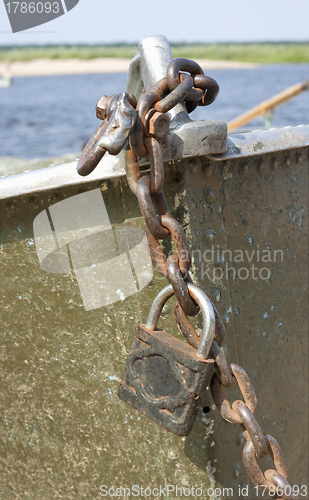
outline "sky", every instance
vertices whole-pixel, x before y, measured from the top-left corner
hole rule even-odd
[[[13,34],[7,16],[4,4],[10,0],[0,0],[0,45],[60,43],[90,43],[135,42],[144,37],[151,35],[164,34],[170,42],[225,42],[234,41],[238,42],[263,41],[309,41],[309,0],[247,0],[152,0],[81,0],[71,11],[60,17],[36,28]]]

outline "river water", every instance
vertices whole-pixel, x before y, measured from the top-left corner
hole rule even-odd
[[[48,157],[79,151],[100,123],[95,116],[95,104],[102,95],[109,95],[124,91],[126,83],[126,74],[95,74],[93,75],[79,75],[21,78],[15,79],[13,86],[7,89],[0,89],[0,156],[17,156],[29,159]],[[214,104],[205,108],[199,108],[191,114],[191,119],[209,119],[229,121],[254,106],[294,84],[309,79],[309,64],[294,64],[292,65],[269,65],[251,69],[209,70],[204,72],[217,80],[220,86],[220,93]],[[279,127],[309,123],[309,92],[305,92],[288,103],[278,108],[272,120],[272,126]],[[263,126],[263,118],[251,122],[250,126],[257,128]]]

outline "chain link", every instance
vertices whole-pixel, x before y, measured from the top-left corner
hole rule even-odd
[[[202,70],[195,62],[184,59],[176,59],[170,63],[167,72],[167,76],[158,82],[151,91],[144,94],[140,98],[136,108],[138,116],[130,134],[130,144],[131,152],[126,152],[126,168],[129,185],[132,190],[137,196],[141,210],[147,226],[146,234],[153,263],[158,272],[167,277],[172,285],[181,308],[189,315],[197,315],[199,308],[191,297],[186,283],[191,281],[189,274],[191,263],[191,253],[189,245],[182,227],[171,215],[162,190],[164,181],[162,153],[155,138],[161,138],[165,135],[167,122],[163,122],[162,113],[166,113],[181,101],[193,99],[198,100],[197,105],[205,97],[207,92],[211,94],[214,101],[219,89],[218,84],[204,75]],[[166,261],[159,240],[166,239],[170,234],[173,238],[178,256],[170,256]],[[138,167],[137,156],[142,157],[149,156],[151,171],[151,182],[147,176],[140,178]],[[204,80],[197,80],[196,87],[194,82],[197,75],[203,76]],[[154,135],[151,144],[147,136]],[[190,75],[181,72],[186,70]]]
[[[223,343],[222,329],[223,323],[215,308],[216,316],[216,327],[215,338],[209,354],[215,361],[215,372],[211,378],[210,387],[213,400],[221,415],[227,422],[239,424],[246,440],[243,452],[243,462],[251,481],[262,490],[268,493],[281,490],[285,493],[279,497],[272,497],[276,500],[298,500],[291,494],[285,494],[286,491],[293,491],[287,480],[289,475],[288,466],[280,446],[272,436],[264,434],[254,416],[257,408],[257,397],[251,382],[245,370],[235,364],[229,364],[219,346]],[[180,331],[191,346],[197,347],[199,343],[199,338],[193,326],[180,306],[176,303],[175,312],[176,322]],[[230,388],[236,379],[245,401],[237,400],[230,405],[221,387]],[[277,470],[269,469],[263,474],[254,457],[263,458],[269,453],[273,460]],[[218,332],[222,334],[218,343]]]
[[[189,315],[197,315],[199,308],[189,294],[187,283],[191,281],[189,274],[191,263],[191,250],[182,226],[172,217],[163,192],[164,180],[164,172],[162,152],[158,139],[162,139],[168,131],[170,122],[167,112],[183,101],[190,107],[209,104],[214,101],[220,88],[213,79],[206,77],[198,64],[190,60],[180,58],[172,61],[167,69],[167,76],[160,80],[150,91],[142,94],[138,102],[130,93],[119,94],[109,97],[103,96],[98,102],[96,108],[97,117],[104,120],[83,151],[77,167],[78,172],[82,175],[90,174],[107,151],[111,154],[117,154],[130,139],[125,152],[126,172],[129,186],[138,199],[141,211],[147,226],[146,232],[153,264],[159,272],[168,278],[172,285],[181,308]],[[165,258],[159,240],[167,238],[172,235],[178,256]],[[149,157],[151,174],[141,177],[137,157]]]

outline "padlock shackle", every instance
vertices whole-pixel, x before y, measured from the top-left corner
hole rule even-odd
[[[197,350],[197,356],[203,359],[207,359],[214,337],[215,329],[215,316],[212,304],[206,294],[199,288],[191,283],[187,283],[190,294],[199,306],[203,317],[203,326],[199,346]],[[170,297],[174,295],[174,291],[172,285],[168,285],[160,291],[154,300],[152,305],[145,325],[147,329],[154,331],[157,325],[160,315],[165,304]]]

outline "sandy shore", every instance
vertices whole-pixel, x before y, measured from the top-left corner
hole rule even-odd
[[[10,73],[13,78],[22,77],[60,75],[102,73],[127,73],[131,59],[109,58],[98,58],[90,60],[68,59],[38,59],[26,62],[13,62],[10,66]],[[216,61],[203,59],[197,61],[203,69],[221,69],[244,68],[252,68],[260,65],[252,63],[246,63],[230,61]],[[4,63],[0,63],[0,75],[5,75],[6,71]]]

